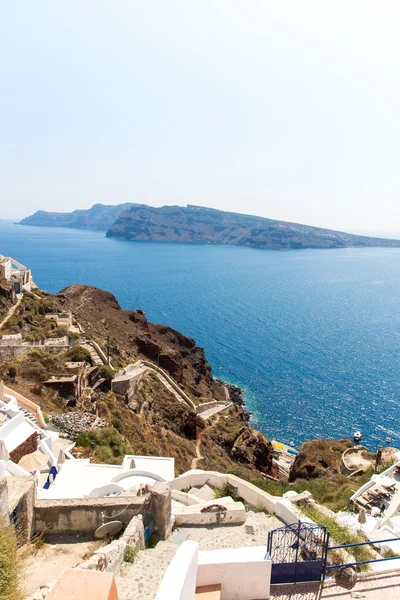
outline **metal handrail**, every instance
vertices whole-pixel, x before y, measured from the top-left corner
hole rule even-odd
[[[371,563],[382,562],[391,560],[395,560],[400,558],[400,556],[396,556],[394,557],[378,559],[372,559],[368,560],[349,563],[338,564],[330,565],[325,567],[326,570],[331,569],[346,567],[354,566],[359,565]]]
[[[331,546],[327,548],[327,553],[331,550],[338,550],[346,548],[353,547],[369,545],[376,545],[391,542],[400,541],[400,538],[391,538],[389,539],[381,540],[377,540],[347,544],[335,546]],[[372,563],[383,562],[391,560],[395,560],[400,558],[400,556],[394,556],[394,557],[375,559],[371,559],[367,560],[348,563],[337,564],[326,566],[325,567],[326,570],[347,567]]]
[[[345,548],[350,547],[360,546],[367,545],[376,545],[382,543],[389,542],[400,541],[400,538],[396,537],[398,538],[394,538],[382,540],[377,540],[348,544],[335,546],[331,546],[327,549],[329,550],[333,550]]]

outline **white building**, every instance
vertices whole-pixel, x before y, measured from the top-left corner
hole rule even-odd
[[[158,482],[170,481],[174,479],[174,459],[166,457],[153,457],[130,455],[125,456],[121,465],[95,464],[90,462],[90,459],[75,459],[68,450],[64,452],[66,459],[59,467],[56,478],[48,490],[39,485],[37,493],[38,499],[66,499],[89,498],[99,498],[117,494],[128,490],[139,493],[141,488],[147,486],[151,487]]]
[[[11,257],[6,257],[0,254],[0,275],[12,284],[16,293],[21,293],[24,291],[29,292],[36,287],[32,279],[31,271],[26,267]]]

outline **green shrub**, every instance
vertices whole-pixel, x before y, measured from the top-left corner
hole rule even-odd
[[[122,428],[122,423],[121,419],[116,416],[113,416],[112,419],[112,426],[119,432],[121,432]]]
[[[17,375],[17,370],[16,366],[13,366],[13,365],[9,367],[7,373],[8,377],[12,379],[15,379]]]
[[[330,478],[321,477],[316,479],[308,480],[298,480],[294,483],[290,483],[283,481],[275,481],[267,479],[257,479],[250,482],[274,496],[281,496],[290,489],[300,493],[307,490],[311,493],[316,501],[321,504],[326,506],[335,512],[343,510],[347,508],[350,502],[350,498],[356,489],[361,486],[364,482],[369,480],[370,476],[365,478],[362,476],[357,479],[357,483],[346,478],[345,476],[339,474]]]
[[[65,355],[68,360],[74,362],[87,362],[92,365],[92,360],[89,351],[85,348],[79,345],[77,345],[72,347],[67,350]]]
[[[37,550],[41,549],[45,544],[46,546],[46,542],[43,537],[38,537],[33,541],[34,545]]]
[[[27,366],[24,371],[26,376],[38,382],[43,382],[48,378],[47,373],[47,369],[40,363],[34,363]]]
[[[316,507],[312,504],[305,502],[298,506],[304,514],[319,525],[324,526],[337,544],[342,545],[368,541],[361,535],[357,535],[353,533],[346,527],[338,523],[335,518],[328,516],[323,513]],[[357,546],[352,548],[347,548],[348,552],[354,556],[357,561],[362,561],[376,558],[374,554],[367,546]],[[360,565],[360,570],[368,570],[368,565]]]
[[[82,433],[84,434],[80,434],[76,440],[76,445],[82,447],[89,447],[94,448],[95,446],[94,440],[87,434],[89,433]]]
[[[113,379],[115,375],[115,371],[110,366],[104,365],[100,365],[98,371],[99,369],[99,373],[100,377],[105,379],[106,381],[111,382]]]
[[[98,463],[116,464],[120,464],[124,456],[132,453],[132,449],[121,434],[113,428],[103,428],[101,429],[93,429],[83,434],[79,435],[76,441],[76,446],[88,447],[94,449],[94,458]]]
[[[14,530],[11,526],[5,526],[0,524],[0,600],[22,600],[22,595],[20,587],[22,565],[17,550],[17,542]]]
[[[231,484],[226,480],[221,487],[214,487],[214,495],[216,499],[225,497],[229,496],[236,502],[240,502],[244,500],[238,495],[238,489]]]
[[[124,556],[124,561],[130,563],[134,563],[138,555],[139,550],[138,546],[131,545],[127,545]]]
[[[76,340],[78,340],[80,337],[79,333],[77,332],[68,331],[67,336],[69,341]]]

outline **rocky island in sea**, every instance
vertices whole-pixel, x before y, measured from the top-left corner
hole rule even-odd
[[[89,210],[75,211],[71,213],[58,213],[39,211],[21,221],[21,225],[56,226],[106,230],[107,237],[124,240],[143,241],[225,244],[275,250],[286,249],[368,247],[377,247],[400,248],[400,240],[395,240],[362,236],[294,223],[191,205],[185,206],[165,206],[157,208],[141,204],[134,204],[111,206],[96,204]]]

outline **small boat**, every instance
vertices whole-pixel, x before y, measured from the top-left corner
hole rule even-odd
[[[356,443],[359,443],[362,439],[362,433],[360,431],[356,431],[354,434],[353,438]]]
[[[386,443],[390,443],[391,442],[391,438],[389,437],[386,438]]]

